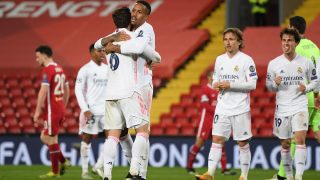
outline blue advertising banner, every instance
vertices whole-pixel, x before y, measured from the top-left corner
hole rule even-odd
[[[30,165],[37,164],[50,165],[50,163],[47,146],[42,144],[38,136],[0,136],[0,165],[5,165],[9,164],[18,165]],[[169,166],[169,167],[178,166],[185,167],[189,150],[194,142],[194,138],[186,137],[150,137],[150,153],[149,164],[154,167]],[[273,169],[279,167],[280,153],[280,143],[278,139],[274,138],[255,138],[251,140],[250,145],[252,155],[251,168]],[[80,138],[77,136],[60,136],[59,139],[61,149],[65,156],[70,160],[73,165],[80,165],[80,154],[79,150],[80,144]],[[306,168],[311,169],[320,170],[320,146],[314,139],[307,139],[307,159]],[[228,161],[228,166],[234,168],[240,168],[239,163],[239,157],[238,146],[232,141],[227,141],[226,146]],[[100,137],[93,139],[91,153],[90,151],[89,160],[90,164],[94,164],[99,154],[102,150],[104,141],[104,137]],[[210,146],[209,140],[202,149],[196,158],[195,167],[203,167],[207,166],[207,158]],[[128,164],[119,147],[117,157],[115,161],[115,166],[127,166]]]

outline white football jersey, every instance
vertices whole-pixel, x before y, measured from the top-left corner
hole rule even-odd
[[[116,53],[112,53],[107,55],[107,59],[109,67],[108,76],[109,80],[108,81],[108,85],[106,91],[106,100],[115,100],[127,98],[131,97],[136,90],[139,94],[140,93],[139,89],[136,88],[138,81],[138,75],[136,65],[135,66],[136,62],[131,56],[132,55],[127,55]],[[127,30],[128,29],[120,28],[122,29],[118,29],[118,31],[125,31],[126,34],[130,35],[133,40],[134,36],[133,33]],[[114,43],[117,44],[121,46],[126,41],[123,41],[119,42]]]
[[[154,51],[155,47],[155,34],[153,28],[149,23],[146,22],[143,24],[134,31],[135,37],[137,37],[134,39],[140,41],[142,46],[146,46],[147,43]],[[152,85],[152,71],[151,69],[147,67],[147,64],[146,57],[145,57],[141,55],[138,58],[137,62],[138,74],[139,86],[141,87],[145,85],[151,83]],[[131,47],[129,47],[130,43],[126,45],[121,47],[121,52],[125,53],[130,51],[126,49]]]
[[[215,111],[218,114],[229,116],[238,115],[250,111],[250,90],[255,89],[256,85],[257,78],[256,68],[253,59],[249,56],[240,51],[231,58],[225,53],[225,54],[218,56],[215,62],[214,79],[213,83],[226,81],[230,83],[230,89],[219,91],[218,100],[217,105]]]
[[[78,103],[80,107],[83,112],[90,110],[93,114],[98,115],[104,115],[104,107],[106,95],[106,89],[108,81],[108,75],[107,77],[108,69],[107,65],[102,63],[99,67],[95,62],[91,60],[91,61],[81,67],[77,75],[75,86],[75,93]]]
[[[301,56],[297,55],[291,62],[283,55],[281,55],[269,62],[268,66],[267,75],[267,79],[266,84],[269,90],[276,91],[276,114],[283,116],[289,116],[302,111],[308,111],[308,101],[306,93],[314,90],[318,82],[316,70],[312,61],[306,59]],[[303,84],[306,85],[306,92],[303,93],[299,91],[299,84]],[[279,86],[277,86],[274,80],[276,76],[281,76],[281,82]]]

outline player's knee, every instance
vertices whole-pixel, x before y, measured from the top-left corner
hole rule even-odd
[[[291,143],[290,139],[284,139],[286,140],[281,140],[281,145],[283,149],[289,149],[290,147],[290,141]]]

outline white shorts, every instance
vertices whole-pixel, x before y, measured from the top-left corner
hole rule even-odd
[[[123,99],[110,101],[106,101],[106,108],[105,125],[105,129],[123,129],[126,127],[135,129],[149,123],[147,115],[147,108],[145,104],[141,95],[137,93],[134,93],[132,97]]]
[[[293,133],[297,131],[307,131],[308,129],[309,115],[307,111],[302,111],[290,116],[287,116],[275,115],[274,121],[273,134],[276,136],[280,139],[288,139],[293,137]]]
[[[104,125],[104,115],[93,115],[92,119],[88,120],[85,117],[84,112],[81,112],[79,118],[79,134],[82,134],[83,132],[87,134],[91,134],[95,135],[103,131]]]
[[[147,108],[147,116],[149,123],[150,121],[150,114],[152,102],[153,96],[153,88],[152,84],[149,83],[149,84],[144,85],[141,90],[142,90],[142,97],[144,101]]]
[[[241,141],[249,139],[252,137],[251,126],[251,116],[250,112],[248,112],[241,114],[232,116],[228,116],[216,114],[214,116],[213,124],[212,135],[221,136],[226,138],[226,140],[230,138],[231,133],[231,131],[233,135],[233,139],[237,141]]]

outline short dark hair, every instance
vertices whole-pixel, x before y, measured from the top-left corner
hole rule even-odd
[[[48,56],[48,57],[52,57],[53,53],[51,47],[47,45],[41,45],[35,49],[35,52],[41,52],[39,53],[44,54]]]
[[[95,47],[94,49],[94,43],[92,43],[89,47],[89,51],[90,53],[94,51]]]
[[[297,30],[296,29],[287,28],[283,29],[280,33],[280,35],[281,41],[284,34],[291,35],[293,36],[296,43],[299,43],[301,39],[301,38]]]
[[[127,7],[122,7],[114,11],[114,13],[112,15],[113,20],[116,27],[119,28],[127,28],[129,26],[131,19],[131,13],[129,8]]]
[[[225,34],[229,33],[233,33],[237,38],[237,41],[240,42],[239,48],[240,50],[244,47],[243,40],[243,34],[241,30],[237,28],[227,28],[223,33],[223,39],[225,35]]]
[[[289,22],[290,26],[295,27],[293,28],[297,29],[300,34],[304,34],[306,29],[306,22],[304,18],[300,16],[293,16],[295,17],[291,17],[289,20]]]
[[[151,11],[151,6],[147,1],[141,0],[139,0],[135,3],[139,3],[143,5],[143,7],[144,5],[147,10],[147,14],[150,15]]]

